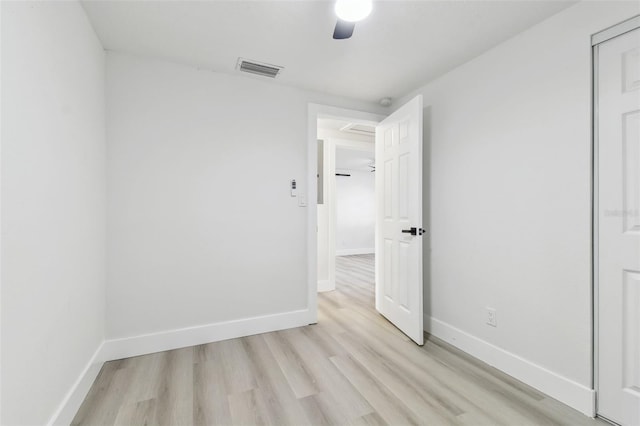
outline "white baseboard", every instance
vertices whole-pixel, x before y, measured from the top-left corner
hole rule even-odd
[[[590,388],[533,363],[519,356],[498,347],[437,319],[425,315],[424,320],[425,330],[435,336],[521,381],[575,409],[590,417],[595,417],[595,391]]]
[[[57,425],[69,425],[72,421],[99,373],[104,361],[102,358],[102,353],[104,346],[104,342],[102,342],[93,355],[83,371],[64,398],[62,402],[47,424],[50,426]]]
[[[104,341],[96,351],[82,373],[63,400],[58,409],[48,422],[48,426],[70,424],[95,380],[104,362],[119,359],[224,340],[307,325],[311,322],[309,310],[305,309],[283,313],[217,323],[125,338],[108,340]]]
[[[124,338],[107,340],[104,345],[102,356],[105,361],[113,360],[208,343],[257,334],[308,325],[310,316],[308,309],[216,323]]]
[[[346,249],[336,250],[336,256],[345,256],[352,255],[367,254],[371,254],[375,253],[375,249],[373,248],[357,248],[355,249]]]
[[[319,280],[318,282],[318,286],[317,291],[320,292],[324,292],[331,291],[335,290],[335,283],[332,284],[329,280]]]

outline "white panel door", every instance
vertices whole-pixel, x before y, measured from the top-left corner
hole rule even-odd
[[[640,425],[640,28],[598,45],[597,113],[598,157],[598,302],[599,309],[598,330],[598,414],[623,425]]]
[[[418,96],[394,112],[376,127],[376,309],[397,327],[418,344],[423,345],[423,295],[422,262],[422,123],[423,105],[422,96]]]

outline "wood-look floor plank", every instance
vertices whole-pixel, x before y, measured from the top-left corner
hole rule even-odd
[[[208,425],[231,424],[232,420],[229,404],[227,397],[229,393],[225,385],[223,366],[221,360],[198,357],[198,362],[193,365],[193,417],[195,425]]]
[[[346,351],[343,346],[339,344],[332,334],[328,333],[325,328],[314,326],[300,328],[300,332],[306,336],[310,340],[314,342],[323,352],[328,357],[346,354]]]
[[[318,324],[310,326],[225,341],[109,362],[105,364],[75,417],[72,425],[293,425],[387,425],[406,424],[490,426],[501,425],[552,425],[601,426],[602,422],[587,417],[432,336],[428,336],[423,348],[416,345],[374,309],[374,255],[339,256],[336,260],[336,291],[318,294]]]
[[[155,415],[155,409],[156,399],[150,399],[142,401],[129,403],[125,403],[119,410],[116,418],[114,424],[120,426],[136,425],[143,426],[150,426],[156,424]]]
[[[159,391],[156,399],[156,405],[155,420],[158,425],[177,426],[186,426],[194,424],[193,417],[193,347],[185,348],[164,352],[163,368],[163,372],[161,376]]]
[[[461,410],[465,413],[471,413],[478,419],[486,423],[501,424],[526,424],[527,419],[519,415],[517,411],[508,405],[501,408],[500,413],[495,413],[492,409],[497,401],[495,396],[482,387],[469,380],[465,374],[451,369],[437,360],[425,356],[418,346],[404,342],[397,341],[392,344],[386,341],[374,339],[365,339],[361,336],[353,335],[351,338],[364,348],[369,347],[374,348],[398,374],[416,380],[423,392],[429,394],[444,407],[452,411]],[[470,393],[474,398],[467,398]]]
[[[264,405],[266,400],[259,389],[252,389],[244,392],[231,394],[228,398],[232,420],[229,424],[240,425],[261,425],[274,424],[269,421],[269,417]],[[217,423],[220,424],[227,424],[225,423]]]
[[[122,406],[126,404],[124,400],[124,396],[127,389],[130,384],[130,371],[125,368],[120,368],[121,361],[113,361],[104,364],[97,378],[71,424],[76,425],[88,424],[95,425],[110,425],[115,424],[115,421]]]
[[[337,367],[362,395],[383,419],[390,424],[417,425],[422,424],[422,420],[418,417],[400,400],[395,396],[382,384],[374,377],[367,373],[367,371],[353,359],[349,357],[335,356],[330,359]]]
[[[388,424],[382,418],[379,414],[374,412],[363,416],[353,420],[349,422],[349,426],[385,426]]]
[[[419,418],[430,424],[454,424],[458,421],[456,417],[464,412],[452,403],[434,397],[432,393],[425,391],[414,378],[399,371],[396,364],[390,362],[370,347],[356,344],[350,335],[345,334],[340,341],[348,350],[353,358],[372,376],[383,384]]]
[[[314,339],[310,339],[298,329],[284,331],[283,333],[300,357],[306,363],[307,369],[314,378],[317,388],[321,391],[316,398],[319,403],[334,410],[333,417],[345,421],[370,413],[374,411],[363,396],[355,388],[350,382],[336,367],[330,360],[331,352],[324,352],[322,345],[318,344]]]
[[[335,409],[332,398],[327,398],[327,394],[323,393],[308,396],[299,400],[299,402],[311,424],[316,425],[334,425],[345,424],[346,419]]]
[[[129,402],[140,402],[155,399],[159,393],[164,370],[165,353],[160,352],[121,360],[122,364],[130,372],[130,383],[124,396],[123,400]]]
[[[229,393],[239,393],[256,388],[257,384],[256,380],[253,374],[245,347],[240,339],[232,339],[210,344],[210,350],[217,354],[223,366],[222,370],[225,378],[226,388]]]
[[[271,351],[284,374],[292,390],[297,398],[303,398],[315,394],[319,392],[312,374],[308,371],[305,363],[298,354],[292,347],[289,341],[285,338],[283,333],[265,333],[264,338]]]
[[[261,334],[247,337],[241,339],[249,360],[251,369],[262,395],[265,399],[266,414],[269,423],[277,425],[286,425],[305,424],[309,423],[304,412],[298,402],[283,373]]]

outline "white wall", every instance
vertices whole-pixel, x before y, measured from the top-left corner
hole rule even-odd
[[[374,105],[348,101],[291,88],[253,78],[225,75],[175,64],[113,53],[107,54],[108,192],[108,260],[109,284],[107,300],[108,337],[117,338],[305,309],[307,304],[306,208],[298,207],[298,200],[289,195],[289,180],[295,178],[302,192],[306,191],[307,109],[310,102],[364,110],[377,110]]]
[[[105,292],[105,195],[104,52],[79,4],[75,2],[2,2],[2,156],[1,169],[2,191],[2,254],[1,258],[2,282],[1,331],[2,353],[2,424],[45,424],[50,420],[85,369],[104,338]]]
[[[350,177],[336,177],[336,252],[338,256],[343,255],[373,253],[375,245],[375,174],[368,171],[358,171],[346,170]],[[338,149],[336,154],[339,158],[342,149]]]
[[[590,35],[640,12],[638,2],[582,2],[556,15],[420,89],[425,101],[425,117],[430,123],[426,132],[428,168],[424,179],[429,198],[426,221],[432,250],[425,250],[426,272],[425,306],[433,331],[495,362],[505,354],[514,364],[536,364],[556,387],[592,388],[591,344],[590,125],[591,58]],[[497,309],[498,328],[485,325],[487,306]]]

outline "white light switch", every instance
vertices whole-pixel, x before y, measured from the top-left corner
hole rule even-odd
[[[301,194],[298,195],[298,203],[299,207],[305,207],[307,206],[307,202],[306,195],[301,193]]]

